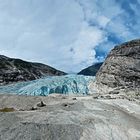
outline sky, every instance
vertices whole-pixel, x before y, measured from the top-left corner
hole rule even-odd
[[[60,70],[71,73],[72,72],[78,72],[82,69],[87,67],[95,63],[103,61],[111,49],[116,45],[129,40],[135,39],[140,37],[140,0],[0,0],[0,54],[10,57],[20,58],[25,60],[44,63]]]

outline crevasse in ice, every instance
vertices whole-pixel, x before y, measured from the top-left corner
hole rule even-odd
[[[76,75],[68,75],[64,76],[57,76],[47,77],[32,81],[28,82],[23,82],[7,86],[1,86],[0,88],[0,92],[3,93],[10,93],[22,95],[39,95],[46,96],[50,94],[56,93],[63,94],[82,94],[87,95],[89,92],[89,88],[88,86],[90,81],[94,81],[95,77],[88,76]]]

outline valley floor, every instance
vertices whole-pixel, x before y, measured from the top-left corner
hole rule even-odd
[[[70,96],[66,96],[53,94],[47,97],[35,96],[29,96],[7,95],[0,95],[0,140],[140,140],[140,105],[132,101],[125,99],[96,99],[91,96],[78,97]]]

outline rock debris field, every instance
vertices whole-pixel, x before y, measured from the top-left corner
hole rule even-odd
[[[121,99],[117,98],[111,99],[101,97],[89,96],[68,96],[56,94],[49,95],[48,97],[36,96],[11,95],[7,95],[1,94],[0,97],[0,140],[140,140],[140,105],[134,101],[130,101],[126,99]]]

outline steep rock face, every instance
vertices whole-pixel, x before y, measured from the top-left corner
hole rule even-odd
[[[40,63],[36,63],[28,62],[18,59],[9,58],[5,56],[1,55],[0,56],[0,85],[8,84],[11,83],[15,82],[22,81],[34,80],[39,78],[43,76],[65,75],[66,73],[63,72],[55,69],[47,65],[42,64]]]
[[[96,82],[98,86],[98,88],[103,89],[103,87],[106,87],[107,90],[117,88],[122,88],[126,89],[127,88],[131,88],[135,89],[136,88],[140,88],[140,40],[132,40],[132,41],[124,43],[120,45],[115,47],[110,53],[101,67],[96,76]]]
[[[101,63],[97,63],[89,67],[84,69],[78,73],[78,75],[82,75],[91,76],[95,76],[98,71],[103,63],[102,61]]]

